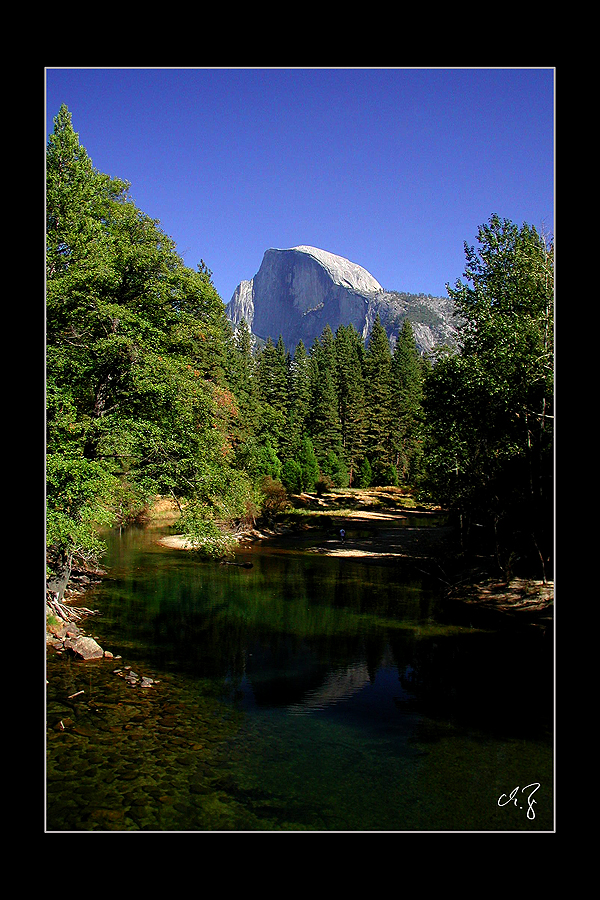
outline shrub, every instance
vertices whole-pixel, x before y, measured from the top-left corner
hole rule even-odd
[[[262,507],[262,512],[269,520],[286,511],[290,505],[287,493],[285,488],[281,481],[270,476],[265,476],[261,482],[261,492],[263,496]]]
[[[318,497],[321,497],[323,493],[330,490],[333,486],[332,479],[327,474],[322,474],[317,481],[315,485],[315,489]]]

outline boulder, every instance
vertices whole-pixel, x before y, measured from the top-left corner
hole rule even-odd
[[[105,655],[102,648],[93,638],[81,635],[68,637],[64,640],[63,645],[65,649],[70,650],[78,656],[86,660],[101,658]]]

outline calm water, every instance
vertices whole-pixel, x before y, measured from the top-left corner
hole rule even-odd
[[[86,630],[121,659],[84,662],[50,652],[47,664],[47,831],[550,831],[553,823],[553,639],[535,630],[518,631],[443,604],[437,585],[417,579],[402,567],[325,557],[307,547],[297,552],[256,548],[236,557],[254,564],[247,569],[200,561],[190,554],[159,547],[153,534],[135,529],[112,537],[106,560],[112,574],[86,603],[102,613],[86,622]],[[121,675],[130,671],[155,680],[150,688],[130,685]]]

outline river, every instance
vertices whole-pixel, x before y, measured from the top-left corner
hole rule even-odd
[[[225,566],[159,545],[156,531],[133,529],[111,534],[104,563],[110,574],[85,602],[101,613],[85,622],[85,630],[119,658],[84,662],[49,650],[47,660],[46,831],[253,832],[307,831],[318,832],[537,832],[554,830],[553,707],[553,640],[542,629],[518,628],[499,617],[490,619],[465,606],[445,601],[436,582],[397,563],[327,557],[309,544],[296,548],[254,546],[236,556],[253,567]],[[132,672],[153,682],[145,688],[125,680]]]

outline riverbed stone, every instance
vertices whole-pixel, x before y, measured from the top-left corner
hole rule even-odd
[[[65,649],[69,649],[77,655],[86,660],[93,659],[102,658],[104,654],[102,647],[91,637],[79,635],[72,638],[67,638],[64,642]]]

